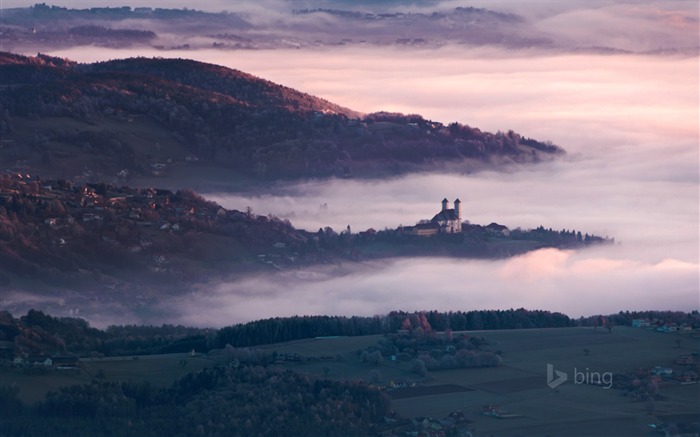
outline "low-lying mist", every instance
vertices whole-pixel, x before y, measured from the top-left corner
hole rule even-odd
[[[616,238],[616,244],[575,252],[548,249],[505,260],[398,259],[360,265],[324,266],[302,273],[291,271],[246,278],[230,283],[202,285],[185,298],[156,303],[143,320],[219,326],[260,318],[298,314],[374,314],[392,310],[518,308],[557,310],[572,316],[640,309],[694,310],[699,308],[699,115],[697,57],[571,54],[566,55],[448,47],[439,50],[353,49],[235,52],[208,51],[167,53],[233,67],[364,112],[386,110],[420,114],[443,123],[457,121],[491,131],[512,129],[526,136],[553,142],[567,149],[567,157],[554,162],[469,174],[420,174],[385,180],[349,180],[309,181],[254,193],[203,193],[228,208],[243,210],[249,206],[259,215],[273,214],[290,220],[295,227],[313,230],[331,225],[338,232],[350,225],[352,232],[413,224],[438,212],[442,198],[462,199],[464,219],[483,226],[495,221],[510,227],[567,229]],[[163,55],[157,52],[93,51],[82,49],[54,54],[90,61],[134,55]]]
[[[258,276],[216,286],[208,285],[186,297],[162,303],[163,310],[171,314],[171,321],[192,325],[222,326],[273,316],[312,315],[364,315],[383,314],[393,310],[453,310],[531,308],[562,312],[572,317],[595,314],[610,314],[622,310],[667,309],[688,310],[697,308],[697,264],[670,259],[654,262],[638,261],[628,255],[633,251],[620,247],[606,247],[577,252],[545,249],[507,260],[489,261],[420,258],[389,260],[363,265],[347,264],[321,267],[303,272],[287,272],[266,276]]]
[[[416,175],[385,181],[358,181],[336,180],[324,184],[310,183],[288,187],[284,193],[250,196],[216,194],[207,196],[228,207],[251,206],[255,212],[288,218],[295,226],[312,230],[331,225],[338,232],[350,225],[352,231],[414,224],[439,212],[441,198],[462,199],[465,219],[484,226],[494,221],[512,228],[545,226],[616,238],[616,243],[576,252],[546,249],[510,259],[494,261],[435,259],[408,259],[316,271],[316,281],[301,280],[282,274],[218,286],[215,293],[205,293],[190,301],[198,308],[208,308],[209,320],[244,319],[266,315],[319,314],[374,314],[392,310],[513,308],[522,307],[560,311],[574,317],[622,310],[661,309],[690,310],[698,308],[698,186],[689,178],[663,180],[640,171],[641,163],[630,163],[631,169],[614,171],[603,158],[555,162],[508,172],[482,172],[471,175]]]
[[[251,207],[257,214],[274,214],[310,231],[329,225],[339,232],[349,225],[353,231],[413,224],[438,212],[442,198],[461,198],[464,218],[482,226],[496,221],[509,227],[569,229],[615,238],[617,244],[579,252],[566,252],[550,249],[503,261],[433,260],[421,259],[392,261],[340,277],[309,283],[286,283],[275,292],[275,279],[256,279],[256,286],[269,291],[266,298],[241,301],[228,310],[240,316],[262,313],[266,302],[282,315],[296,312],[362,314],[398,309],[505,308],[521,306],[561,311],[573,316],[643,308],[698,309],[698,271],[698,84],[697,58],[626,56],[494,56],[488,59],[465,50],[475,57],[430,53],[436,62],[426,63],[390,51],[383,62],[377,52],[352,60],[330,57],[295,69],[283,56],[277,65],[259,65],[259,71],[272,74],[288,67],[284,76],[336,96],[335,100],[366,111],[379,109],[382,98],[393,110],[422,113],[443,122],[455,120],[490,130],[514,128],[522,134],[557,143],[569,152],[564,159],[543,164],[467,174],[423,174],[375,181],[338,180],[297,184],[258,194],[211,193],[206,196],[230,208]],[[235,296],[244,284],[225,284],[212,297],[219,308],[227,308],[225,296]],[[369,65],[370,74],[344,64]],[[380,62],[395,63],[392,75]]]

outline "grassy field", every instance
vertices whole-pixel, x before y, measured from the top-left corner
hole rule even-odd
[[[433,371],[425,380],[410,372],[410,364],[385,361],[379,367],[361,363],[356,350],[374,343],[379,337],[316,339],[269,346],[264,349],[310,356],[340,353],[341,361],[287,364],[292,369],[316,373],[327,372],[329,378],[360,378],[370,382],[373,370],[379,371],[383,384],[391,380],[410,379],[420,383],[425,389],[411,392],[407,397],[398,394],[392,402],[393,408],[404,417],[429,416],[441,418],[454,411],[463,411],[479,432],[494,436],[531,435],[631,436],[652,435],[648,425],[661,422],[656,418],[678,414],[697,414],[700,410],[700,384],[682,385],[672,381],[662,383],[658,392],[667,399],[656,403],[655,415],[649,415],[643,402],[633,402],[622,396],[624,391],[574,383],[574,372],[624,374],[641,367],[670,366],[678,355],[699,351],[700,340],[684,334],[665,334],[642,329],[615,327],[612,332],[583,328],[486,331],[479,333],[491,341],[490,349],[503,351],[503,366],[496,368],[488,368]],[[546,383],[546,363],[568,374],[568,381],[552,390]],[[506,418],[487,417],[481,414],[482,406],[495,403],[504,411],[520,417]],[[680,349],[676,343],[677,337],[682,339]]]
[[[167,386],[177,379],[187,374],[217,364],[216,360],[203,356],[197,356],[191,357],[186,354],[171,354],[167,355],[132,357],[121,357],[98,359],[81,360],[80,370],[49,371],[42,373],[20,369],[2,369],[2,384],[16,384],[20,387],[19,398],[26,403],[32,403],[43,399],[48,392],[67,385],[88,383],[93,380],[116,381],[132,381],[137,382],[145,380],[156,386]]]
[[[380,384],[409,379],[419,384],[405,393],[393,392],[393,409],[404,417],[429,416],[441,418],[454,411],[463,411],[478,432],[493,436],[590,435],[632,436],[652,435],[647,425],[660,422],[659,418],[681,415],[696,415],[700,410],[700,384],[683,385],[670,381],[661,383],[659,391],[666,399],[657,402],[654,415],[648,414],[644,402],[633,402],[624,397],[622,391],[575,383],[573,371],[623,374],[640,367],[670,366],[677,355],[699,351],[700,339],[687,334],[664,333],[617,326],[612,332],[583,328],[484,331],[479,333],[492,343],[487,348],[502,351],[503,363],[502,367],[433,371],[424,379],[410,372],[410,364],[387,360],[376,366],[361,362],[358,351],[377,343],[381,336],[319,338],[262,346],[266,352],[295,353],[307,358],[304,362],[281,364],[293,370],[327,376],[332,379],[379,380]],[[88,382],[99,375],[108,381],[148,380],[155,385],[167,385],[184,374],[214,365],[224,357],[220,352],[209,356],[190,357],[185,354],[81,361],[81,372],[51,372],[44,375],[27,375],[21,369],[3,370],[3,383],[18,383],[22,401],[32,402],[42,398],[47,391],[67,384]],[[546,383],[546,363],[568,374],[568,381],[553,390]],[[496,403],[503,411],[518,417],[506,418],[487,417],[481,414],[482,406]],[[680,349],[675,341],[682,338]]]
[[[442,417],[454,410],[463,410],[474,423],[474,429],[493,435],[592,435],[635,436],[648,434],[648,424],[660,422],[657,418],[648,414],[643,402],[631,402],[622,396],[622,391],[574,383],[574,370],[585,373],[598,372],[626,373],[640,367],[669,366],[678,354],[698,351],[699,341],[683,335],[682,347],[678,348],[675,341],[678,336],[631,328],[617,327],[610,333],[584,328],[484,332],[484,336],[495,343],[492,347],[503,351],[503,367],[433,372],[430,384],[460,384],[475,390],[468,392],[395,400],[392,407],[403,416],[424,415]],[[700,384],[680,386],[674,382],[662,383],[659,392],[668,399],[656,403],[656,416],[667,414],[700,412]],[[551,363],[555,369],[566,372],[569,379],[555,390],[546,385],[546,363]],[[504,411],[523,416],[518,418],[502,419],[480,415],[481,406],[491,403],[498,404]]]

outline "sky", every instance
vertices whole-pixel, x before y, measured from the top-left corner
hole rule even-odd
[[[478,224],[500,223],[509,227],[569,229],[615,238],[617,244],[578,251],[547,249],[504,260],[402,259],[363,264],[351,263],[240,279],[234,282],[194,287],[191,295],[161,302],[154,311],[168,316],[164,322],[200,325],[204,314],[211,325],[219,326],[265,317],[301,314],[375,315],[393,310],[503,309],[520,307],[561,311],[573,317],[624,310],[667,309],[691,311],[700,308],[700,276],[699,89],[698,55],[600,54],[477,47],[448,46],[433,50],[359,47],[289,50],[168,52],[168,56],[187,57],[232,67],[366,113],[383,110],[422,114],[426,118],[445,123],[456,121],[492,132],[511,129],[529,137],[551,141],[567,150],[567,156],[554,162],[467,174],[423,174],[376,181],[338,180],[272,187],[266,194],[204,193],[228,208],[273,214],[290,220],[296,227],[314,230],[328,225],[339,231],[349,225],[353,231],[410,225],[437,213],[443,197],[462,200],[464,218]],[[433,7],[445,8],[463,4],[500,8],[527,16],[536,30],[569,39],[573,45],[597,45],[649,51],[655,47],[685,47],[688,41],[697,41],[698,2],[499,2],[435,2]],[[85,62],[137,55],[163,56],[154,50],[122,51],[83,47],[51,53]],[[94,324],[106,324],[107,313],[90,321]],[[285,2],[261,2],[262,6],[289,4]],[[394,8],[396,2],[383,2],[385,8]],[[61,311],[78,310],[65,303]],[[426,2],[410,6],[421,11]],[[207,2],[213,9],[224,2]]]

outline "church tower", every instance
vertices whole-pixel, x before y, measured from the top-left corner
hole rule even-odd
[[[461,201],[457,198],[454,202],[454,212],[457,219],[457,223],[456,228],[457,228],[457,232],[461,232],[462,218]]]
[[[442,200],[442,210],[443,212],[447,210],[449,201],[445,198]]]

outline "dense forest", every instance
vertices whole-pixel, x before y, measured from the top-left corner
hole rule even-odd
[[[3,136],[5,162],[48,176],[83,176],[87,167],[94,179],[109,180],[119,173],[135,176],[170,174],[212,165],[258,181],[336,176],[345,177],[373,177],[424,170],[449,168],[462,171],[495,163],[533,162],[559,155],[564,151],[553,144],[530,139],[511,131],[491,133],[457,123],[446,125],[419,116],[385,112],[363,115],[313,96],[231,69],[189,60],[135,58],[91,64],[81,64],[44,55],[31,58],[3,52],[0,59],[3,71],[0,93],[0,132]]]
[[[385,316],[379,317],[306,316],[300,317],[267,319],[223,328],[218,331],[216,337],[216,345],[221,347],[227,343],[237,347],[280,342],[320,336],[349,336],[379,334],[385,334],[396,332],[400,329],[417,329],[443,331],[449,329],[454,331],[471,330],[538,328],[572,326],[572,320],[564,314],[545,311],[531,311],[520,309],[518,310],[458,311],[445,313],[436,311],[407,313],[403,312],[392,312]]]
[[[166,388],[156,388],[146,382],[125,382],[119,383],[99,382],[62,388],[49,394],[44,401],[30,407],[25,406],[16,399],[16,391],[7,386],[0,386],[0,433],[4,436],[90,436],[103,435],[126,436],[244,436],[257,435],[278,436],[301,435],[328,436],[363,436],[372,434],[372,426],[389,414],[390,400],[385,394],[362,383],[331,381],[276,368],[256,366],[216,367],[189,374]]]

